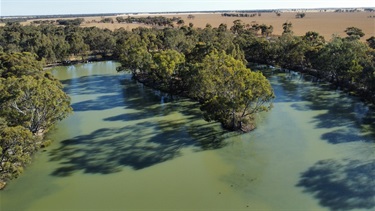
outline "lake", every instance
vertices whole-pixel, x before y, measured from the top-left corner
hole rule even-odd
[[[276,94],[272,111],[257,116],[257,129],[250,133],[245,134],[224,131],[218,123],[205,122],[200,114],[199,105],[185,98],[172,97],[134,82],[129,74],[116,72],[117,62],[108,61],[53,68],[52,73],[64,84],[65,90],[72,98],[73,114],[61,122],[46,137],[54,140],[53,144],[36,155],[33,162],[18,179],[11,181],[0,194],[0,210],[207,210],[371,210],[375,208],[375,112],[359,100],[306,76],[294,72],[286,73],[268,70],[267,74]]]

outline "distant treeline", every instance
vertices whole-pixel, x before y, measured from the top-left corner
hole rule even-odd
[[[226,17],[250,17],[261,16],[261,13],[253,13],[251,14],[247,13],[222,13],[221,16]]]
[[[0,18],[0,23],[8,23],[21,22],[25,22],[30,19],[28,18]]]
[[[120,17],[116,17],[117,22],[122,23],[142,23],[148,25],[168,26],[172,26],[174,22],[181,20],[182,19],[177,17],[169,18],[161,16],[151,17],[152,16],[144,17],[135,17],[129,16],[126,18],[119,16]]]
[[[335,12],[362,12],[362,10],[358,9],[336,9]],[[363,11],[367,12],[371,12],[375,11],[373,8],[364,8]]]

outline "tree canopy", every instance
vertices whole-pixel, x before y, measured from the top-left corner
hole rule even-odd
[[[262,111],[268,111],[271,107],[271,101],[274,96],[273,91],[269,82],[260,72],[253,72],[245,67],[242,61],[236,59],[224,52],[213,51],[203,59],[202,63],[197,64],[199,69],[198,74],[198,78],[195,92],[195,96],[203,102],[201,108],[203,112],[205,119],[209,121],[213,120],[221,122],[226,129],[248,131],[254,128],[253,115]]]
[[[0,53],[0,181],[11,179],[18,176],[22,172],[23,168],[30,160],[33,153],[39,148],[44,145],[44,141],[41,136],[52,127],[54,123],[66,117],[72,110],[70,106],[70,98],[63,92],[61,83],[50,74],[44,71],[42,66],[43,62],[36,60],[37,55],[29,53]]]

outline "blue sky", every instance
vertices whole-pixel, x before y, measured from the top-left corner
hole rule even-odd
[[[215,10],[240,10],[263,9],[303,8],[347,7],[375,7],[375,0],[173,0],[98,0],[0,0],[0,16],[21,15],[42,15],[65,14],[77,14],[100,13],[117,13],[140,12],[192,11]]]

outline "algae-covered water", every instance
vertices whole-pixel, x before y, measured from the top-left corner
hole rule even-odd
[[[267,72],[277,97],[272,110],[257,117],[258,128],[249,134],[229,133],[222,130],[219,124],[205,122],[201,117],[198,105],[188,99],[171,97],[132,81],[129,74],[115,72],[117,63],[110,61],[55,68],[51,71],[64,84],[66,92],[71,96],[74,114],[61,122],[47,136],[55,142],[39,154],[21,177],[10,182],[4,191],[0,192],[0,211],[13,210],[371,210],[375,208],[375,112],[356,99],[296,73]]]

